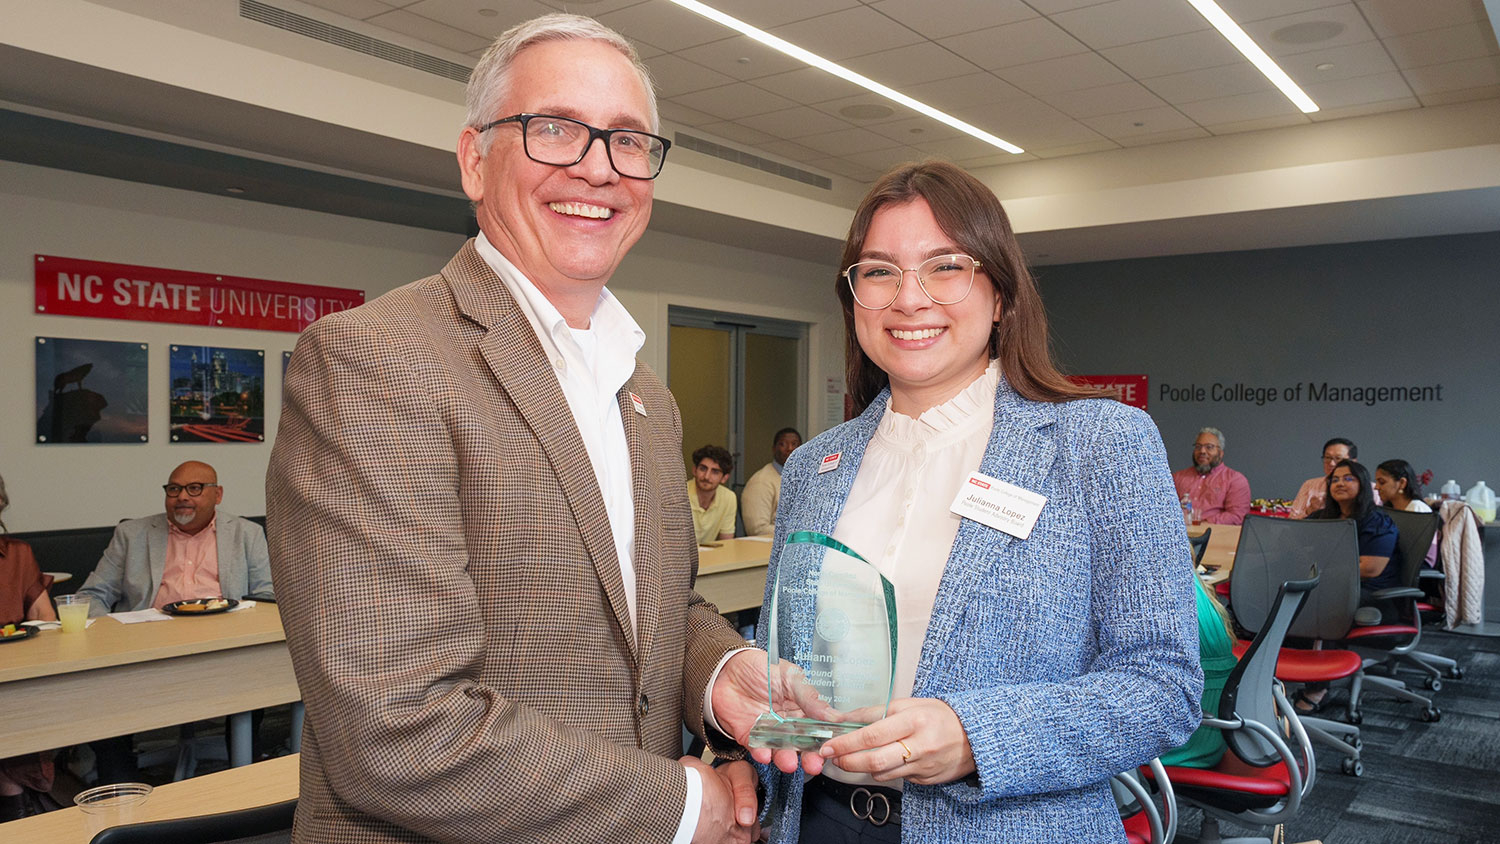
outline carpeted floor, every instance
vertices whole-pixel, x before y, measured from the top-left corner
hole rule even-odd
[[[1415,675],[1405,675],[1409,685],[1420,693],[1431,695],[1443,714],[1437,723],[1421,722],[1417,705],[1366,696],[1362,730],[1364,774],[1360,779],[1340,774],[1338,753],[1316,751],[1318,778],[1299,815],[1286,824],[1286,842],[1320,840],[1326,844],[1494,844],[1500,841],[1500,639],[1442,633],[1430,627],[1423,631],[1422,650],[1458,659],[1466,674],[1462,680],[1445,679],[1440,692],[1425,692]],[[1177,842],[1195,844],[1202,815],[1197,810],[1184,807]],[[1249,833],[1225,822],[1220,829],[1225,837]],[[1343,716],[1342,707],[1333,710],[1335,718]]]

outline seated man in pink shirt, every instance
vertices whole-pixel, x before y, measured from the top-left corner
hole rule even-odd
[[[216,510],[225,493],[212,466],[191,460],[174,469],[165,485],[165,513],[121,522],[99,562],[77,593],[90,597],[90,615],[158,608],[174,601],[210,597],[241,598],[250,594],[270,596],[272,590],[266,537],[259,524]],[[96,756],[100,784],[131,781],[139,778],[130,735],[90,742]]]
[[[212,466],[191,460],[174,469],[166,485],[165,513],[119,523],[106,551],[77,594],[91,598],[91,616],[160,607],[174,601],[208,597],[240,598],[248,594],[270,594],[272,590],[266,538],[259,524],[216,510],[225,493]]]
[[[1217,428],[1205,427],[1199,431],[1193,446],[1193,466],[1173,473],[1173,478],[1178,498],[1189,497],[1200,522],[1216,524],[1241,525],[1250,507],[1251,497],[1249,484],[1245,476],[1223,464],[1224,436]]]

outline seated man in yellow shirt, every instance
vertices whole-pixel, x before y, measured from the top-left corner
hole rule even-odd
[[[697,542],[701,545],[734,537],[737,500],[734,492],[722,486],[733,469],[733,457],[726,449],[713,445],[706,445],[693,452],[693,477],[687,480],[687,491],[692,510]]]

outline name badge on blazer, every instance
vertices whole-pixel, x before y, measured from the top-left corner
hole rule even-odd
[[[1022,540],[1028,538],[1047,500],[1044,496],[975,471],[970,473],[963,483],[950,508],[951,512],[1004,532]]]

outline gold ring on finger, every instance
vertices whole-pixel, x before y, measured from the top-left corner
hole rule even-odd
[[[897,742],[903,749],[902,763],[906,763],[909,762],[911,756],[911,752],[908,746],[903,741],[898,739]]]

